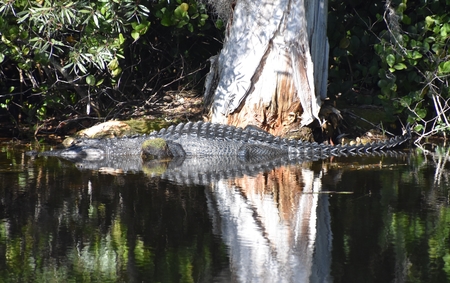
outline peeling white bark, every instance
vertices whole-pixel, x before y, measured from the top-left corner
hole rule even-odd
[[[318,117],[322,99],[326,98],[326,90],[328,45],[326,38],[326,0],[315,1],[311,0],[278,0],[274,1],[264,0],[237,0],[233,16],[229,23],[231,27],[223,48],[218,58],[216,73],[218,84],[212,99],[212,122],[226,123],[227,115],[235,111],[244,103],[251,103],[259,107],[267,107],[276,91],[279,74],[287,74],[293,78],[296,94],[303,108],[302,125],[307,125]],[[315,48],[314,52],[310,52],[310,45]]]
[[[329,45],[326,34],[327,28],[328,1],[326,0],[321,1],[311,0],[305,0],[306,20],[308,27],[308,34],[310,46],[311,56],[314,63],[314,75],[316,92],[316,96],[320,97],[321,100],[325,100],[327,96],[328,63]]]

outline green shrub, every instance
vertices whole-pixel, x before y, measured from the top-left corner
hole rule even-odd
[[[0,2],[0,70],[6,78],[0,82],[0,107],[10,110],[15,107],[32,121],[45,119],[49,115],[58,115],[78,113],[86,111],[88,115],[94,109],[96,115],[101,116],[105,113],[115,113],[128,104],[137,99],[144,101],[180,77],[180,73],[190,72],[192,68],[198,68],[197,53],[192,46],[199,43],[198,37],[205,37],[204,32],[215,26],[209,24],[205,6],[192,0],[183,1],[167,1],[101,0],[93,1],[41,0],[35,1],[17,0]],[[207,51],[200,56],[211,56]]]

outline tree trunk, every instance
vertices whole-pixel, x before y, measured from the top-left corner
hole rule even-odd
[[[249,124],[258,126],[276,135],[284,134],[287,129],[297,126],[305,126],[317,119],[322,102],[326,97],[326,89],[328,62],[328,45],[326,34],[327,0],[238,0],[228,21],[224,47],[218,56],[211,58],[211,71],[206,83],[205,100],[210,112],[210,118],[214,122],[244,127]]]

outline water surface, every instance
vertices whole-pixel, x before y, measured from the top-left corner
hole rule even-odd
[[[168,168],[148,169],[133,173],[110,170],[80,170],[72,163],[52,157],[34,159],[24,154],[25,148],[17,145],[2,144],[0,150],[0,281],[9,282],[303,282],[450,282],[450,229],[448,151],[442,146],[426,154],[420,151],[415,155],[396,157],[366,157],[336,158],[285,165],[272,168],[266,167],[260,172],[239,176],[216,173],[213,178],[200,178],[210,172],[197,172],[197,179],[208,180],[208,184],[169,179],[160,174]]]

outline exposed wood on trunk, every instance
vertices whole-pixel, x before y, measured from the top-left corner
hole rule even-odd
[[[253,95],[249,95],[246,100],[238,110],[228,115],[227,120],[227,124],[237,125],[244,127],[249,124],[258,126],[276,135],[284,134],[285,128],[295,122],[299,122],[299,116],[303,111],[300,101],[296,93],[296,88],[291,74],[292,66],[290,56],[282,50],[274,51],[274,48],[270,48],[253,80],[253,87],[252,91]]]

